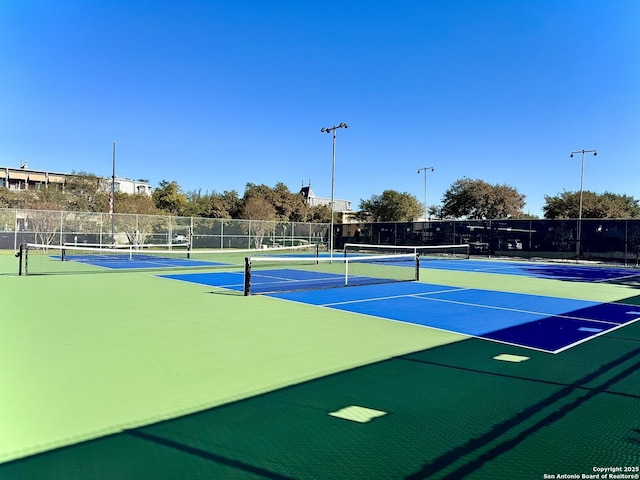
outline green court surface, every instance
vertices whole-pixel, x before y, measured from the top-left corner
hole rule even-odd
[[[160,278],[153,272],[17,276],[17,259],[0,253],[0,426],[0,478],[5,479],[165,479],[217,478],[368,479],[543,479],[544,475],[593,474],[596,467],[637,468],[640,463],[640,325],[639,321],[554,355],[409,324],[260,296],[245,297],[235,292]],[[623,302],[640,306],[638,289],[626,286],[423,269],[423,282],[544,295],[604,302]]]

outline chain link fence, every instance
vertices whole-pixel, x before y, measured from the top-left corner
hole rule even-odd
[[[246,220],[217,219],[155,215],[123,214],[112,214],[81,212],[11,209],[0,209],[0,249],[17,251],[21,243],[33,243],[49,245],[161,245],[190,242],[193,248],[206,249],[237,248],[266,248],[272,246],[289,246],[307,243],[326,244],[329,224]]]
[[[430,245],[467,243],[471,246],[471,253],[477,255],[551,259],[581,259],[599,261],[609,261],[638,265],[640,252],[640,219],[617,220],[613,219],[567,219],[557,220],[539,219],[535,220],[438,220],[422,222],[360,223],[338,224],[334,226],[334,247],[339,250],[345,243],[363,243],[385,245]],[[75,244],[130,245],[153,244],[164,245],[189,241],[195,249],[257,248],[298,245],[304,243],[327,245],[329,225],[320,223],[287,222],[127,214],[115,214],[111,217],[107,214],[82,212],[0,209],[0,249],[18,250],[20,243],[37,243],[51,245]]]
[[[640,249],[640,219],[584,219],[580,221],[572,219],[551,220],[540,219],[536,220],[483,220],[375,223],[345,224],[336,226],[337,248],[346,243],[367,243],[383,245],[414,245],[469,244],[471,255],[477,255],[564,260],[577,259],[611,262],[638,265]]]

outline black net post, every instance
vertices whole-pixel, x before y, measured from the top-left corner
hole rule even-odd
[[[23,244],[21,243],[18,251],[15,255],[19,260],[19,268],[18,275],[21,276],[23,275],[23,256],[24,252],[23,248]]]
[[[418,254],[416,254],[416,264],[415,268],[416,268],[415,276],[415,280],[418,281],[420,280],[420,255]]]
[[[251,262],[249,257],[245,257],[244,280],[244,296],[246,296],[250,295],[250,288],[251,266]]]

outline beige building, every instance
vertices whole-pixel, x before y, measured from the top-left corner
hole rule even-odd
[[[323,205],[331,206],[331,198],[317,197],[310,186],[303,186],[300,192],[309,206],[313,207]],[[351,220],[354,213],[351,207],[351,201],[348,200],[334,199],[334,212],[339,213],[342,218],[342,223],[349,223]]]
[[[303,196],[309,206],[313,207],[322,205],[326,205],[330,206],[331,202],[330,198],[317,197],[310,186],[302,187],[300,192]],[[351,201],[334,199],[334,212],[351,212]]]
[[[75,174],[54,172],[30,169],[25,163],[21,168],[0,167],[0,186],[12,190],[34,190],[47,187],[51,185],[59,188],[63,188],[68,178]],[[152,189],[148,182],[134,180],[116,177],[114,184],[115,191],[131,194],[142,194],[151,195]],[[111,177],[102,179],[105,190],[110,190],[111,186]]]

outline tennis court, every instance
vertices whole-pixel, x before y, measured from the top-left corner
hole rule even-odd
[[[454,260],[437,260],[428,264],[429,268],[438,269],[514,275],[542,278],[553,278],[561,280],[593,282],[616,281],[623,281],[630,278],[637,278],[640,274],[640,270],[636,268],[619,268],[612,266],[607,267],[572,264],[532,262],[527,262],[476,260],[472,260],[461,262]]]
[[[192,250],[182,245],[175,246],[133,245],[124,245],[119,248],[110,246],[97,247],[93,246],[24,244],[20,251],[20,273],[26,275],[39,275],[93,273],[99,273],[105,270],[120,271],[189,269],[198,268],[210,268],[222,266],[232,267],[242,263],[245,251],[232,249],[204,250]],[[277,253],[282,255],[288,254],[306,255],[309,248],[313,248],[317,256],[317,246],[300,246],[275,248],[259,253],[270,254]]]
[[[222,265],[221,263],[196,260],[164,257],[160,255],[151,257],[147,255],[129,255],[125,253],[122,258],[114,258],[111,256],[85,256],[79,255],[66,257],[66,261],[74,262],[109,269],[147,269],[170,268],[182,268]],[[53,260],[59,260],[55,256]]]
[[[505,343],[555,353],[640,319],[640,309],[623,304],[593,302],[519,293],[499,292],[474,288],[462,288],[416,282],[402,282],[390,284],[374,283],[378,279],[360,278],[354,284],[359,288],[318,288],[337,274],[311,272],[296,270],[275,269],[260,272],[257,283],[271,285],[274,279],[295,291],[271,294],[276,298],[434,328]],[[196,273],[163,276],[167,278],[242,291],[243,279],[240,273]]]
[[[397,479],[540,479],[547,475],[590,475],[598,468],[619,467],[637,475],[640,450],[640,295],[632,283],[622,281],[636,274],[635,270],[570,272],[570,265],[562,266],[564,275],[472,269],[474,260],[451,261],[455,270],[438,261],[421,263],[420,280],[243,296],[243,269],[220,267],[207,271],[129,271],[102,269],[101,275],[37,275],[17,277],[13,255],[0,255],[0,285],[4,300],[0,346],[0,479],[188,478]]]

